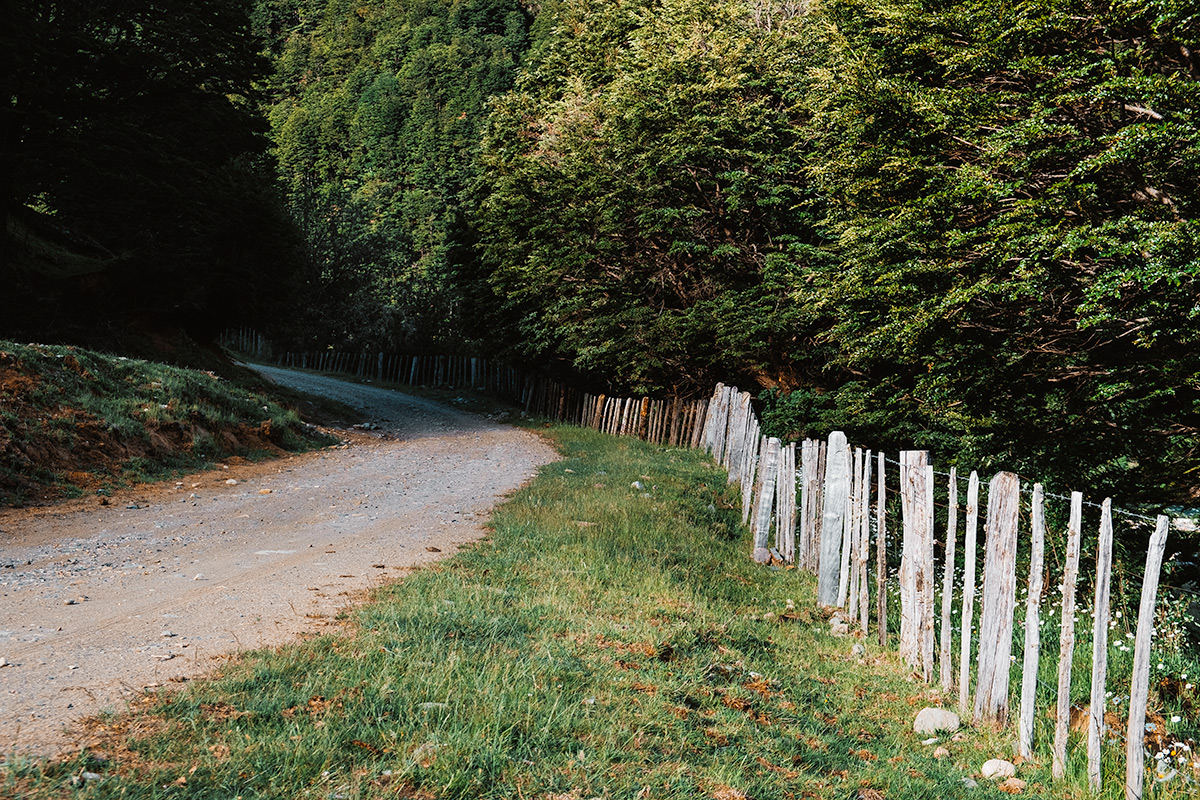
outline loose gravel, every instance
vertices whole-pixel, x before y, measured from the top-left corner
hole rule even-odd
[[[376,387],[274,368],[255,367],[272,380],[360,408],[372,423],[370,432],[347,431],[343,446],[258,464],[232,459],[216,470],[121,493],[104,506],[94,497],[44,508],[0,511],[0,754],[50,756],[88,744],[79,719],[118,709],[145,691],[200,675],[239,649],[278,645],[335,623],[339,613],[364,599],[368,590],[481,537],[493,506],[557,455],[540,437],[451,407]]]

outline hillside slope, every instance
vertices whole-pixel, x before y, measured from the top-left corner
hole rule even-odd
[[[210,461],[234,455],[252,457],[332,443],[330,437],[302,421],[298,414],[261,392],[205,372],[101,353],[71,346],[23,345],[0,340],[0,506],[36,502],[94,492],[102,496],[120,484],[154,479],[173,469],[195,469]]]

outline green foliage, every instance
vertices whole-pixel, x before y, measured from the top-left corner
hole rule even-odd
[[[774,34],[755,24],[738,2],[687,2],[560,5],[553,37],[538,44],[518,88],[494,104],[483,146],[484,171],[479,185],[481,246],[492,282],[518,320],[525,352],[566,357],[577,367],[639,392],[705,384],[722,372],[777,372],[804,339],[808,313],[793,297],[810,270],[824,261],[811,245],[820,241],[803,206],[810,197],[801,171],[803,143],[793,103],[788,29]]]
[[[275,57],[268,112],[276,154],[292,210],[307,238],[312,264],[300,299],[307,314],[288,334],[307,343],[396,348],[453,348],[471,329],[460,276],[471,272],[473,231],[466,221],[463,192],[475,175],[475,153],[487,98],[509,89],[526,44],[527,18],[518,0],[465,0],[391,3],[370,7],[338,0],[323,4],[293,0],[261,0],[255,22]]]
[[[1196,245],[1197,171],[1200,161],[1194,53],[1198,33],[1192,10],[1178,4],[1152,3],[1135,9],[1116,4],[1030,0],[1011,8],[988,2],[838,2],[825,2],[807,32],[815,62],[804,87],[813,114],[811,143],[824,157],[808,170],[828,204],[827,229],[835,238],[841,267],[818,287],[818,301],[833,323],[825,338],[837,347],[836,363],[896,397],[896,418],[927,419],[932,430],[962,435],[959,457],[984,466],[998,464],[1131,497],[1181,485],[1171,465],[1195,458],[1200,429],[1200,366],[1196,354],[1200,260]]]

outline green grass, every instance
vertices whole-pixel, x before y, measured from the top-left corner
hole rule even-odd
[[[343,631],[276,650],[248,653],[213,679],[136,704],[144,710],[114,723],[128,738],[111,742],[102,761],[92,751],[52,764],[13,761],[0,774],[0,792],[28,797],[529,798],[946,798],[964,796],[962,782],[988,758],[1011,756],[1013,734],[967,729],[963,741],[940,740],[951,752],[941,760],[910,731],[916,710],[937,701],[937,690],[909,681],[893,653],[865,640],[865,658],[852,655],[853,639],[832,637],[815,607],[813,582],[807,575],[753,565],[726,478],[694,451],[666,449],[569,428],[551,429],[565,456],[497,511],[491,539],[377,592],[373,602],[354,613]],[[1085,797],[1077,776],[1067,788],[1049,787],[1049,764],[1022,765],[1028,796]],[[1105,797],[1119,798],[1119,763],[1112,763]],[[103,776],[74,790],[64,787],[85,769]],[[971,797],[1004,796],[985,783]]]
[[[0,340],[0,456],[0,504],[19,503],[31,494],[42,497],[78,493],[66,476],[66,472],[90,473],[116,484],[155,480],[232,455],[259,457],[276,448],[299,450],[333,443],[333,439],[306,425],[295,412],[255,386],[224,380],[214,374],[60,345],[25,345]]]

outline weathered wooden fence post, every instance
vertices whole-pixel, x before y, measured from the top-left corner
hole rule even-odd
[[[766,445],[766,438],[761,436],[758,422],[751,412],[750,424],[747,431],[747,443],[739,483],[742,493],[742,519],[743,525],[749,523],[752,509],[753,497],[753,488],[756,478],[758,466],[764,456]]]
[[[795,536],[795,498],[796,478],[795,459],[796,447],[794,442],[781,449],[779,472],[776,490],[776,546],[785,562],[794,563],[796,555]]]
[[[837,602],[841,543],[846,508],[849,492],[849,450],[845,433],[835,430],[829,436],[826,458],[819,546],[820,550],[818,572],[818,603],[823,606],[835,606]]]
[[[1076,602],[1076,586],[1079,565],[1082,517],[1082,493],[1072,492],[1062,589],[1063,596],[1061,614],[1060,648],[1058,670],[1055,736],[1052,751],[1052,777],[1057,780],[1062,779],[1065,775],[1071,704],[1070,692],[1072,664],[1075,639],[1074,632],[1074,621]]]
[[[1043,584],[1043,561],[1045,534],[1044,495],[1042,484],[1034,484],[1031,506],[1031,549],[1022,669],[1022,685],[1018,724],[1018,753],[1025,759],[1032,759],[1032,746],[1037,678],[1040,653],[1040,600]]]
[[[958,700],[959,714],[965,718],[971,709],[970,670],[973,639],[976,564],[979,481],[978,474],[974,471],[969,475],[965,513],[966,522],[963,548],[964,552],[963,593],[960,627],[960,650],[959,655]]]
[[[886,592],[886,468],[885,453],[878,453],[876,513],[876,550],[877,554],[876,577],[877,605],[877,628],[880,647],[887,647],[886,609],[887,605]]]
[[[863,453],[861,448],[854,448],[850,479],[850,489],[846,517],[844,521],[837,606],[848,609],[849,620],[856,619],[858,612],[858,572],[854,568],[858,554],[857,536],[861,511],[860,493]]]
[[[1095,581],[1093,641],[1093,657],[1091,695],[1088,724],[1088,772],[1089,784],[1093,791],[1100,791],[1102,787],[1102,737],[1106,704],[1107,640],[1110,606],[1112,551],[1111,497],[1102,502],[1100,530]]]
[[[781,448],[781,441],[777,438],[772,437],[764,441],[763,457],[759,473],[757,507],[754,519],[754,543],[753,558],[758,563],[767,563],[772,559],[769,547],[769,536],[777,483]]]
[[[869,611],[869,584],[868,565],[870,549],[870,506],[871,452],[868,448],[864,454],[860,498],[858,561],[857,567],[859,574],[858,584],[860,593],[859,606],[860,627],[864,636],[868,633]]]
[[[1168,517],[1161,515],[1157,518],[1156,529],[1149,542],[1138,617],[1127,731],[1126,800],[1141,800],[1144,786],[1144,751],[1146,704],[1148,697],[1151,642],[1159,577],[1166,544],[1169,522]]]
[[[953,580],[955,568],[955,557],[958,498],[956,468],[951,466],[948,483],[948,502],[947,525],[941,607],[939,661],[939,674],[942,691],[949,693],[953,687],[953,681],[951,651],[951,604],[953,592]]]
[[[1015,606],[1015,571],[1019,509],[1019,480],[1015,474],[1001,471],[990,482],[989,489],[983,585],[974,718],[976,724],[991,722],[1001,726],[1006,722],[1009,708],[1008,692],[1012,641],[1013,614]]]
[[[900,587],[901,618],[899,652],[901,658],[927,681],[931,680],[933,668],[933,593],[932,488],[929,477],[928,455],[927,451],[902,451],[901,456],[901,489],[903,532],[902,553],[899,579]]]

